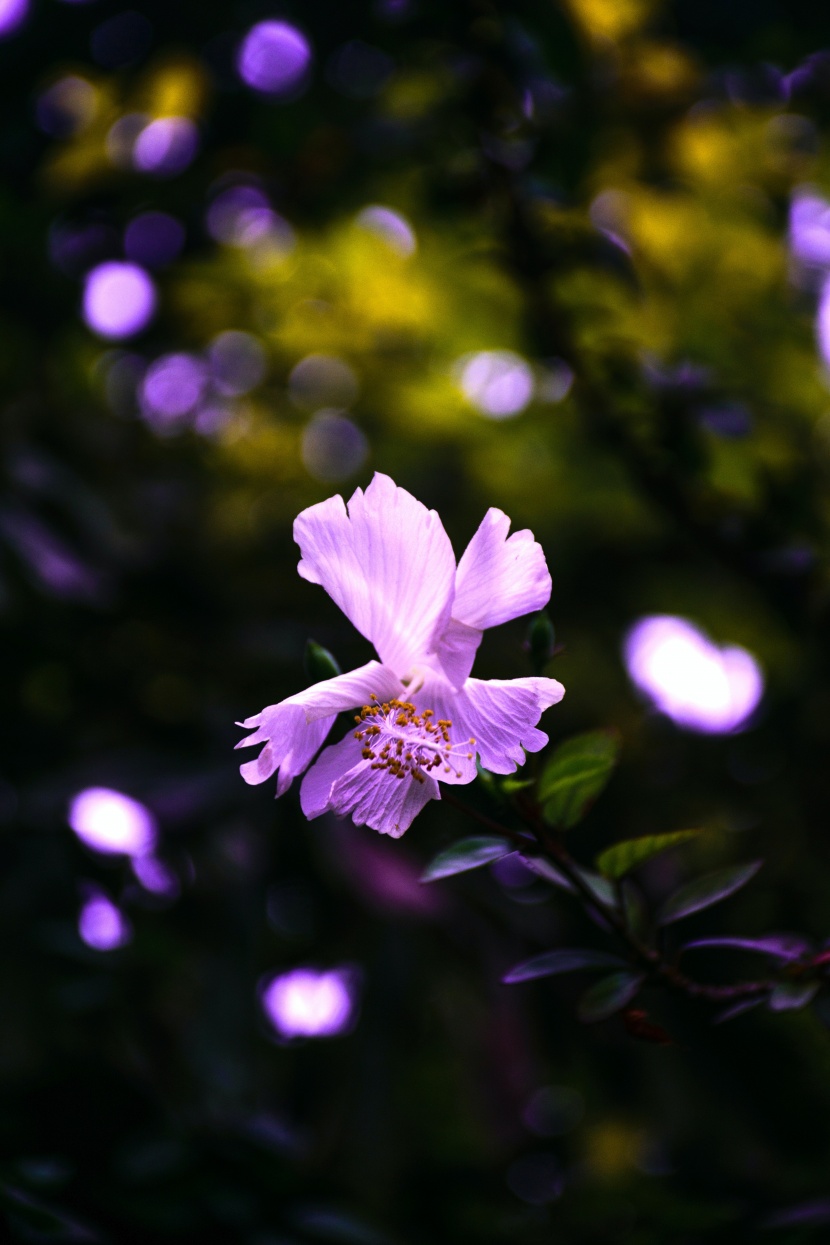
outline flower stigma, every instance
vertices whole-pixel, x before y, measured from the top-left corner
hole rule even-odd
[[[354,732],[354,737],[363,744],[362,757],[372,762],[371,769],[386,770],[401,780],[409,775],[422,784],[430,770],[442,767],[444,773],[454,772],[458,779],[462,773],[454,768],[453,758],[460,754],[460,749],[476,744],[472,737],[462,745],[452,744],[450,733],[452,721],[448,719],[434,719],[434,711],[428,708],[419,713],[412,702],[395,699],[381,704],[372,693],[372,704],[364,705],[354,721],[362,728]],[[465,755],[467,760],[473,760],[473,753],[468,751]]]

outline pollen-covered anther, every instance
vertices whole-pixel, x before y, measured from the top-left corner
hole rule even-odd
[[[436,719],[434,710],[426,709],[419,713],[413,702],[394,699],[387,702],[365,705],[355,719],[363,728],[354,734],[359,741],[366,741],[361,756],[370,761],[372,770],[385,770],[400,780],[409,776],[422,783],[430,772],[439,768],[460,778],[462,772],[455,768],[456,757],[467,743],[455,745],[451,737],[452,719]],[[466,751],[462,754],[468,761],[473,759],[473,753]]]

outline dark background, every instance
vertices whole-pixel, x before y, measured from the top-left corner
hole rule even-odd
[[[571,978],[507,987],[499,977],[516,960],[553,945],[603,939],[573,903],[537,882],[517,889],[488,869],[425,889],[416,880],[430,854],[475,826],[450,807],[430,805],[400,843],[328,819],[306,824],[294,789],[279,802],[238,778],[234,722],[304,686],[303,645],[312,635],[348,670],[370,652],[322,592],[297,578],[290,523],[301,508],[385,471],[440,513],[459,553],[491,504],[542,541],[554,579],[551,613],[564,651],[550,666],[568,696],[545,720],[554,739],[601,726],[620,730],[621,769],[572,841],[582,861],[621,837],[699,826],[707,833],[644,872],[645,892],[658,896],[696,870],[764,857],[760,878],[730,905],[688,923],[689,934],[799,929],[820,944],[828,934],[830,835],[828,615],[830,404],[812,330],[820,274],[793,271],[786,220],[794,186],[830,186],[830,21],[816,5],[596,0],[548,3],[155,4],[137,0],[126,44],[101,29],[124,5],[41,0],[0,44],[2,188],[0,619],[6,731],[0,766],[0,1171],[9,1240],[291,1244],[318,1242],[675,1242],[820,1239],[830,1216],[830,1043],[820,1008],[779,1015],[759,1011],[717,1028],[707,1008],[649,995],[645,1003],[675,1038],[666,1048],[639,1041],[617,1020],[580,1025]],[[735,736],[694,735],[649,712],[627,681],[619,646],[638,616],[675,612],[757,655],[767,691],[749,730]],[[199,352],[228,328],[254,334],[266,349],[267,374],[216,433],[148,425],[128,379],[165,352]],[[125,343],[100,341],[79,315],[84,274],[98,262],[121,258],[124,225],[145,209],[173,213],[187,229],[183,254],[156,273],[160,311],[147,331]],[[314,477],[300,455],[309,412],[290,400],[289,372],[313,352],[345,358],[361,382],[349,416],[369,441],[366,461],[344,480]],[[128,861],[82,847],[66,823],[70,797],[88,786],[113,786],[154,811],[178,894],[156,897],[137,884]],[[259,1006],[259,983],[284,968],[349,965],[361,976],[359,1015],[350,1034],[280,1044]],[[200,128],[200,152],[175,178],[113,167],[104,140],[118,116],[146,109],[163,72]],[[513,349],[537,371],[575,374],[563,401],[535,400],[512,420],[486,419],[461,393],[452,366],[466,351]],[[258,19],[295,21],[314,49],[307,81],[294,98],[265,98],[241,84],[233,63],[238,42]],[[216,187],[255,182],[297,235],[286,258],[217,244],[203,223]],[[77,936],[78,909],[93,884],[121,906],[133,929],[128,946],[98,952]],[[476,673],[505,679],[529,673],[522,620],[486,637]],[[354,223],[362,207],[382,203],[405,215],[419,239],[408,261]],[[37,101],[69,73],[95,88],[91,118],[44,124]],[[713,981],[751,975],[754,964],[731,956],[700,966]],[[547,1086],[562,1109],[540,1129],[527,1105]]]

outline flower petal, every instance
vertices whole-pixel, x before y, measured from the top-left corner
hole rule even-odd
[[[476,741],[468,750],[479,755],[483,768],[499,774],[513,773],[525,760],[525,751],[538,752],[548,741],[547,734],[535,728],[543,711],[563,698],[565,688],[557,681],[539,676],[505,681],[468,679],[461,691],[455,693],[442,680],[430,680],[417,695],[418,709],[432,707],[437,717],[452,720],[450,732],[453,743],[458,750],[453,759],[455,768],[448,773],[443,770],[436,772],[440,781],[456,784],[470,782],[476,775],[475,764],[468,760],[464,748],[470,737]]]
[[[246,782],[256,784],[263,782],[279,769],[277,795],[283,795],[295,777],[304,771],[325,740],[339,712],[369,704],[373,694],[381,700],[400,695],[404,689],[393,673],[373,660],[360,668],[314,685],[276,705],[269,706],[242,724],[257,729],[237,744],[237,748],[265,742],[265,746],[257,759],[242,765],[240,771]]]
[[[430,799],[440,799],[438,784],[428,776],[422,783],[411,777],[398,779],[386,769],[373,769],[371,761],[362,759],[360,743],[350,735],[338,743],[326,749],[304,778],[301,789],[301,806],[310,820],[329,810],[340,816],[350,814],[356,825],[366,824],[381,833],[397,838],[406,831],[414,818]]]
[[[294,522],[294,538],[301,548],[300,576],[321,585],[360,631],[374,645],[383,663],[400,675],[405,675],[412,665],[432,652],[449,620],[455,583],[455,561],[451,544],[436,512],[429,510],[387,476],[377,473],[366,491],[356,490],[346,507],[340,495],[304,510]]]
[[[483,630],[543,608],[550,598],[551,580],[542,549],[529,530],[521,530],[508,537],[510,519],[501,510],[490,508],[459,561],[452,617],[472,627]]]
[[[470,675],[476,653],[483,637],[483,632],[458,621],[453,618],[446,627],[437,648],[437,659],[454,689],[460,689]]]

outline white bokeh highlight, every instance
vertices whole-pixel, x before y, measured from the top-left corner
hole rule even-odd
[[[764,688],[763,676],[758,662],[748,650],[735,646],[717,647],[701,629],[685,619],[670,615],[654,615],[639,620],[626,635],[623,646],[623,656],[631,680],[656,708],[684,728],[708,734],[724,734],[741,729],[747,723],[760,701]]]
[[[102,787],[91,787],[78,792],[70,802],[68,817],[70,827],[81,841],[89,848],[103,854],[139,857],[151,853],[158,837],[158,828],[154,816],[143,804],[116,790]]]
[[[351,1027],[355,1016],[356,1002],[352,971],[345,969],[322,971],[309,968],[298,968],[272,978],[261,994],[262,1005],[266,1015],[280,1037],[287,1039],[303,1037],[331,1037],[347,1032]]]

